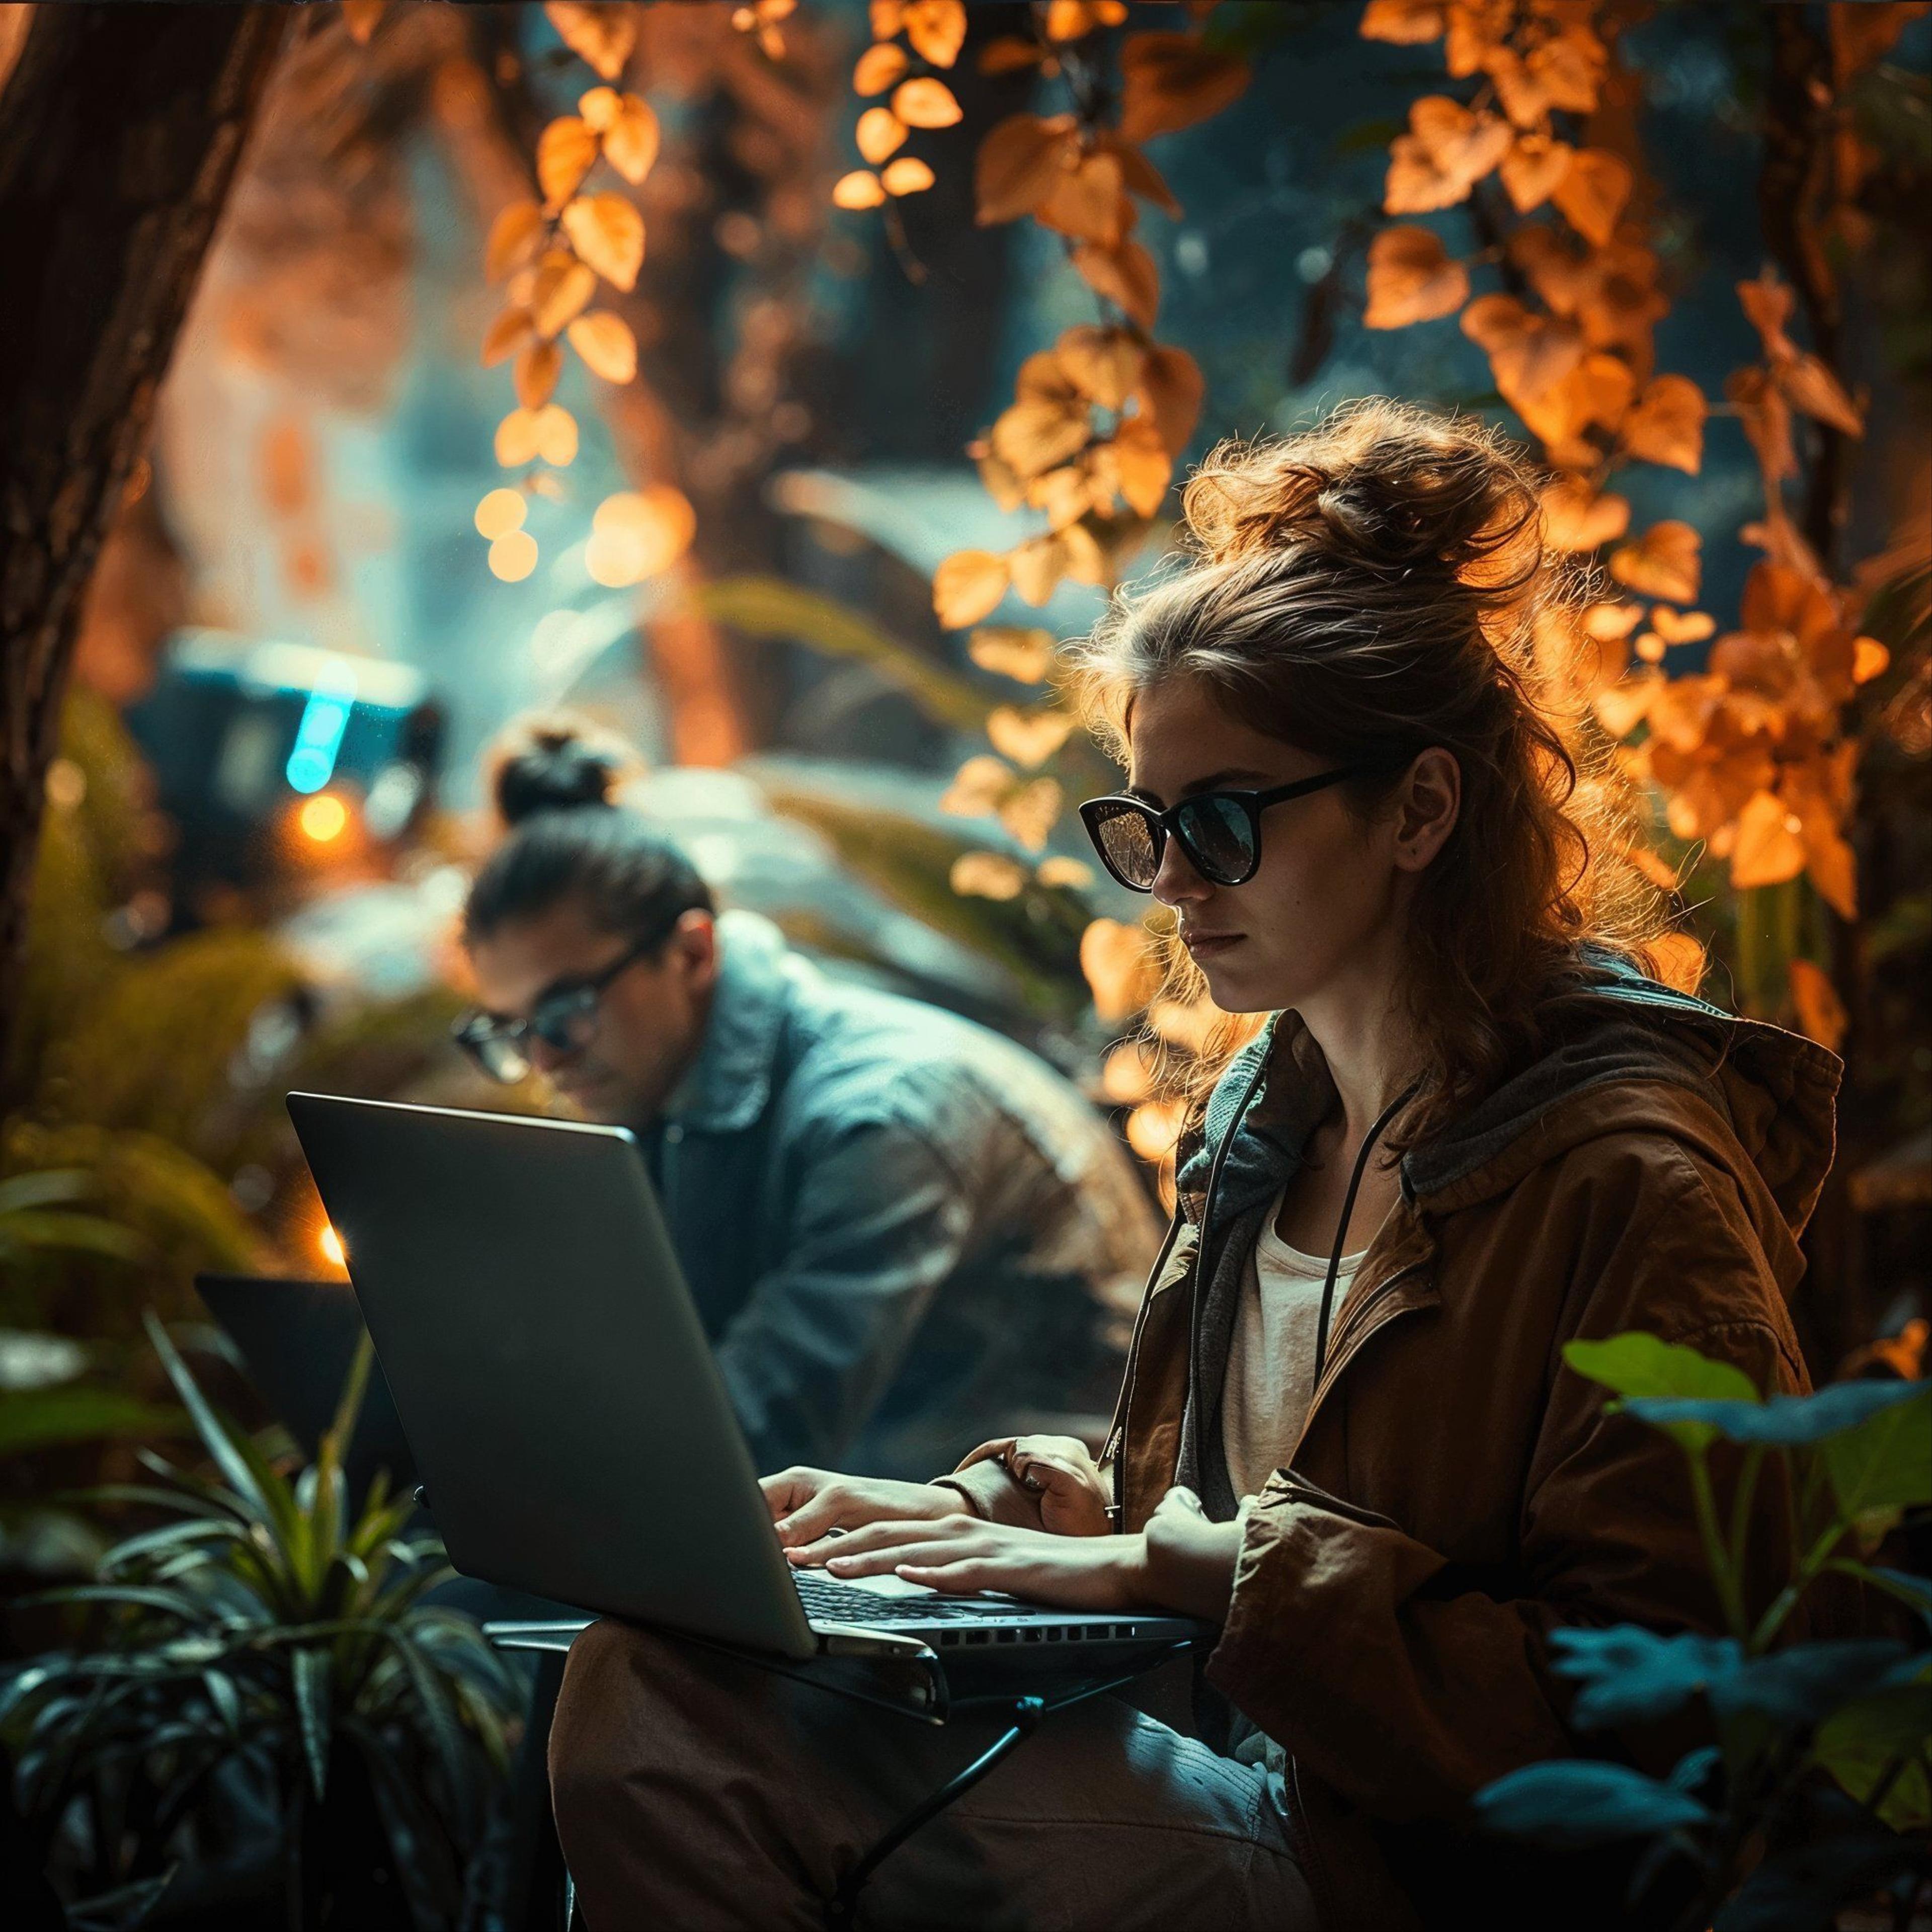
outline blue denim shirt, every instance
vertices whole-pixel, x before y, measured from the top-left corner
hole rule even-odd
[[[949,1468],[976,1442],[1000,1432],[1106,1421],[1160,1226],[1129,1156],[1070,1084],[1018,1045],[938,1008],[830,977],[791,950],[769,921],[738,910],[721,917],[722,970],[699,1058],[644,1141],[657,1172],[670,1232],[760,1472],[802,1462],[919,1480]]]

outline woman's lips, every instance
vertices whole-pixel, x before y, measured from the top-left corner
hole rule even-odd
[[[1183,942],[1192,957],[1198,962],[1221,955],[1242,940],[1245,935],[1239,934],[1183,934]]]

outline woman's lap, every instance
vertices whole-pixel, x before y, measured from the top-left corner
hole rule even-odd
[[[560,1831],[591,1932],[650,1926],[816,1928],[838,1880],[896,1820],[986,1748],[1004,1726],[998,1718],[964,1717],[940,1729],[892,1715],[698,1648],[606,1623],[587,1631],[572,1651],[552,1733],[550,1760]],[[1065,1932],[1133,1932],[1136,1928],[1300,1932],[1315,1925],[1312,1906],[1264,1772],[1228,1760],[1105,1696],[1052,1716],[987,1778],[886,1858],[866,1890],[862,1924],[912,1928],[1060,1928]]]

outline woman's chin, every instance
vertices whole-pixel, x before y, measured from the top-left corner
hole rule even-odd
[[[1256,971],[1254,964],[1239,958],[1245,946],[1236,946],[1226,952],[1197,962],[1214,1006],[1230,1014],[1273,1011],[1284,1003],[1272,995],[1266,982],[1270,976]]]

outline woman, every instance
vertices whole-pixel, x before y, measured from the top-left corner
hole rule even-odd
[[[1186,493],[1196,560],[1115,611],[1083,654],[1096,704],[1116,728],[1130,785],[1084,814],[1109,869],[1174,911],[1179,940],[1222,1010],[1274,1016],[1222,1072],[1182,1152],[1178,1213],[1148,1292],[1102,1466],[1065,1440],[991,1443],[936,1484],[880,1485],[794,1469],[766,1486],[793,1562],[1080,1606],[1162,1606],[1222,1625],[1204,1672],[1221,1710],[1190,1739],[1105,1700],[1054,1720],[956,1807],[885,1861],[868,1895],[879,1924],[1365,1928],[1507,1919],[1531,1870],[1456,1828],[1469,1796],[1510,1768],[1576,1750],[1544,1639],[1566,1622],[1710,1629],[1718,1621],[1675,1449],[1603,1403],[1562,1361],[1564,1342],[1641,1328],[1735,1363],[1767,1390],[1806,1385],[1784,1300],[1802,1268],[1796,1240],[1829,1161],[1837,1062],[1810,1043],[1724,1016],[1646,976],[1654,904],[1618,859],[1618,827],[1577,772],[1548,701],[1564,586],[1543,540],[1534,477],[1479,429],[1372,401],[1281,446],[1219,452]],[[574,1650],[551,1747],[560,1828],[594,1932],[636,1924],[804,1925],[864,1847],[985,1740],[922,1733],[650,1636],[598,1625]],[[1564,1893],[1565,1918],[1623,1923],[1619,1886]],[[1770,1497],[1759,1546],[1768,1570],[1783,1512]]]

